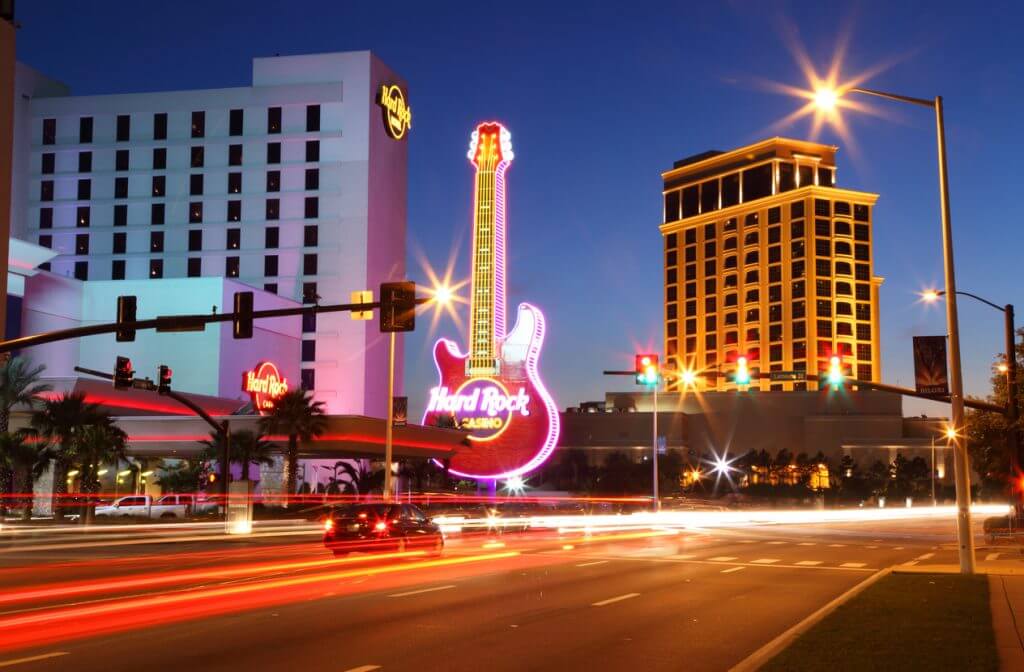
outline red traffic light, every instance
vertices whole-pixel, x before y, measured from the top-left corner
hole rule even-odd
[[[635,355],[635,367],[636,381],[638,384],[649,385],[657,384],[660,372],[658,355],[651,353],[644,353]]]

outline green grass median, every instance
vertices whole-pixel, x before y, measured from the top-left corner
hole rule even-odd
[[[838,608],[763,667],[766,672],[821,671],[833,672],[878,670],[995,672],[999,666],[992,626],[987,577],[927,574],[892,574],[883,578]]]

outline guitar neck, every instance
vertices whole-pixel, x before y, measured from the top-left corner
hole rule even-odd
[[[474,222],[472,276],[473,282],[470,325],[470,368],[478,370],[493,368],[497,357],[497,349],[495,327],[495,265],[494,261],[496,240],[495,233],[495,173],[493,165],[487,164],[478,169],[476,184],[476,210]]]

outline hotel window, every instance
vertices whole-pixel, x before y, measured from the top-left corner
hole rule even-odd
[[[698,188],[696,185],[687,187],[682,190],[681,200],[682,216],[684,219],[698,214],[699,206],[699,201]]]
[[[130,122],[131,120],[130,115],[124,114],[126,115],[118,115],[116,119],[116,141],[121,142],[129,141],[130,137]]]
[[[300,372],[300,385],[302,389],[309,391],[315,390],[315,369],[302,369]]]
[[[852,296],[852,288],[849,282],[837,282],[835,292],[837,296]]]
[[[76,208],[76,226],[81,228],[90,226],[91,216],[91,212],[89,206],[80,206]]]
[[[191,202],[189,206],[189,223],[201,223],[203,220],[203,204],[200,202]]]
[[[117,232],[113,234],[112,245],[112,254],[122,254],[126,252],[126,240],[127,234],[124,232]]]
[[[714,259],[710,259],[705,261],[704,266],[704,271],[705,275],[710,276],[714,276],[716,272],[716,264]]]
[[[80,120],[79,143],[91,143],[93,140],[93,117],[81,117]]]
[[[684,261],[688,263],[696,262],[696,246],[694,245],[692,246],[688,246],[684,248]]]
[[[774,304],[768,307],[768,317],[770,322],[777,322],[782,320],[782,308],[781,304]],[[781,325],[776,325],[773,329],[777,328],[781,330]]]
[[[777,284],[769,286],[768,295],[768,300],[771,302],[777,302],[782,300],[782,286]]]
[[[278,283],[264,283],[263,288],[266,292],[273,294],[278,294]]]
[[[697,282],[690,282],[685,285],[685,298],[690,299],[696,297],[697,293]]]
[[[866,284],[858,283],[856,286],[856,299],[860,301],[870,301],[870,286]]]
[[[871,340],[871,324],[856,324],[856,334],[858,340],[867,341]]]
[[[229,113],[229,136],[240,136],[243,134],[244,120],[244,111],[241,109],[232,109]]]
[[[310,168],[305,170],[305,190],[317,190],[320,188],[319,183],[320,171],[316,168]]]
[[[723,286],[726,288],[734,288],[738,286],[738,282],[737,275],[731,274],[724,277]]]
[[[111,280],[121,280],[125,279],[125,260],[112,260],[111,265]]]
[[[820,186],[826,187],[830,187],[834,186],[833,177],[833,172],[830,168],[822,167],[818,167],[818,181]]]
[[[721,182],[721,203],[723,208],[732,206],[739,203],[740,182],[740,177],[738,173],[733,173],[722,177]]]
[[[38,244],[42,247],[52,249],[52,235],[48,234],[43,234],[38,236]]]
[[[796,301],[791,304],[791,309],[793,319],[799,318],[803,318],[805,316],[805,312],[806,304],[802,301]]]
[[[759,272],[755,269],[746,272],[745,277],[745,284],[755,284],[759,282]]]
[[[828,277],[831,273],[831,263],[826,259],[818,259],[815,263],[815,271],[818,276],[823,276]]]
[[[165,204],[161,203],[151,204],[151,225],[163,225],[165,222]]]
[[[49,229],[53,227],[53,208],[41,208],[39,214],[39,228],[44,229]]]
[[[40,201],[52,201],[54,198],[54,182],[49,180],[43,180],[40,185]]]
[[[315,356],[316,348],[315,350],[316,340],[303,340],[301,348],[301,360],[304,362],[311,362],[315,360]]]
[[[316,254],[303,254],[303,274],[308,275],[315,275],[318,271],[318,259]]]
[[[40,170],[41,174],[53,174],[55,171],[55,153],[45,153],[41,155],[41,168]]]
[[[707,240],[714,240],[716,236],[716,228],[714,223],[709,223],[704,226],[704,238]]]
[[[755,328],[749,328],[746,333],[746,341],[749,343],[756,342],[760,341],[760,332],[759,328],[753,327]]]
[[[858,280],[865,281],[870,280],[870,270],[869,265],[865,264],[855,264],[855,278]]]
[[[280,191],[280,171],[277,170],[267,171],[266,178],[266,192],[276,192]]]
[[[819,338],[825,337],[832,338],[832,324],[831,320],[818,320],[816,333]]]
[[[751,289],[746,291],[745,298],[745,303],[755,303],[759,302],[759,290],[755,289]]]
[[[854,228],[854,237],[856,241],[865,242],[869,241],[869,226],[865,224],[856,224]]]
[[[234,194],[242,193],[242,172],[233,172],[228,174],[228,192]]]
[[[829,240],[825,239],[816,239],[815,244],[815,252],[817,256],[824,256],[826,257],[831,255],[831,245]]]
[[[759,221],[759,215],[756,213],[751,213],[745,216],[745,227],[753,227],[758,225]]]
[[[151,259],[150,262],[149,277],[153,279],[162,278],[163,276],[163,259]]]
[[[755,264],[759,263],[759,253],[756,251],[752,251],[746,253],[744,261],[745,265]]]
[[[306,110],[306,132],[316,132],[320,131],[321,121],[321,110],[320,105],[307,105]]]
[[[792,298],[803,298],[805,294],[805,288],[804,281],[799,281],[792,282],[791,287],[791,292]]]
[[[243,159],[243,146],[240,144],[231,144],[228,149],[228,166],[238,166],[242,165]]]
[[[757,199],[766,197],[771,195],[772,191],[773,171],[773,164],[768,163],[743,171],[743,201],[748,202]]]
[[[316,331],[317,317],[317,313],[302,313],[302,333],[313,333]],[[304,296],[303,303],[310,303],[313,301],[307,301],[306,298],[310,295],[304,291]]]
[[[706,242],[704,246],[704,257],[711,257],[715,256],[716,252],[716,244],[713,242]]]
[[[870,361],[872,356],[872,346],[869,344],[858,344],[856,347],[857,359],[863,361]]]
[[[265,230],[265,242],[264,247],[267,249],[275,249],[279,247],[279,227],[267,227]]]
[[[847,242],[835,242],[835,255],[841,255],[848,256],[852,254],[851,245]]]
[[[780,245],[775,245],[768,248],[768,263],[772,264],[781,262],[781,249],[782,249]]]
[[[781,243],[781,226],[774,226],[768,229],[768,243],[772,244]]]
[[[305,142],[305,162],[316,162],[320,160],[320,144],[318,140],[310,140]]]
[[[680,193],[677,189],[664,194],[664,220],[666,223],[675,221],[680,219]]]
[[[831,215],[831,205],[829,201],[825,199],[815,199],[814,203],[815,215],[820,216],[827,217]]]
[[[202,251],[203,232],[201,229],[188,230],[188,251]]]
[[[236,257],[227,257],[225,260],[225,275],[228,277],[235,278],[239,276],[239,272],[240,262],[239,257],[235,256]]]
[[[205,151],[204,146],[194,146],[190,148],[190,167],[203,167],[205,160]]]
[[[114,198],[128,198],[128,177],[116,177],[114,184]]]
[[[734,345],[738,343],[738,333],[735,331],[727,331],[724,336],[724,340],[726,345]]]
[[[77,182],[77,200],[89,200],[91,197],[91,179],[79,179]]]
[[[201,277],[201,273],[202,259],[198,257],[191,257],[187,259],[187,277]]]
[[[869,214],[870,212],[869,206],[865,205],[855,204],[853,210],[854,220],[860,222],[868,222],[870,218]]]
[[[724,242],[723,249],[727,251],[729,250],[733,250],[737,249],[737,237],[728,237]]]
[[[671,286],[666,289],[666,300],[671,302],[672,301],[676,301],[678,297],[677,294],[677,286]]]
[[[825,219],[815,219],[815,234],[821,236],[826,236],[826,237],[831,235],[831,226],[829,220]]]
[[[265,206],[265,220],[279,220],[280,206],[279,199],[273,198],[275,199],[267,199]]]
[[[712,350],[716,349],[717,345],[717,338],[715,334],[706,334],[705,337],[705,350]]]
[[[190,195],[202,195],[204,190],[204,179],[202,174],[190,174]]]
[[[834,225],[834,231],[835,235],[850,236],[852,231],[850,222],[844,221],[836,221]]]
[[[75,279],[82,281],[88,280],[88,262],[84,261],[76,261],[74,264],[74,275]]]
[[[744,246],[754,245],[758,245],[758,235],[756,231],[748,232],[744,237]]]
[[[155,170],[162,170],[166,169],[167,161],[167,148],[153,148],[152,168]]]
[[[862,303],[858,303],[856,306],[856,317],[858,320],[867,321],[871,320],[871,309],[870,304]]]
[[[705,305],[704,307],[705,313],[712,313],[716,312],[717,308],[717,304],[716,297],[711,296],[705,298]]]
[[[735,293],[731,293],[724,296],[724,307],[733,307],[737,306],[738,302],[738,295]]]
[[[313,218],[319,218],[319,202],[317,197],[306,197],[304,201],[304,217],[308,219]]]
[[[42,145],[54,145],[56,142],[56,118],[48,118],[43,120],[42,131]]]
[[[278,275],[278,255],[268,255],[264,257],[264,277],[274,277]]]
[[[857,367],[857,378],[860,380],[870,381],[872,378],[872,366],[869,364],[859,364]]]
[[[735,269],[737,266],[737,256],[730,256],[725,258],[723,268],[728,269]]]
[[[727,232],[736,231],[737,227],[737,218],[729,218],[723,225],[723,232]]]
[[[816,310],[819,317],[832,317],[832,303],[828,300],[820,299],[816,301]]]
[[[797,342],[793,342],[792,347],[792,355],[793,359],[802,359],[806,358],[806,343],[802,341]]]
[[[804,237],[804,223],[801,219],[800,221],[793,221],[791,224],[791,238],[796,239]]]
[[[205,136],[205,112],[201,111],[194,111],[191,115],[191,137],[196,138],[201,138]]]
[[[714,294],[716,291],[716,280],[713,276],[705,279],[704,290],[706,294]]]
[[[162,175],[154,175],[151,180],[152,184],[151,195],[154,197],[162,197],[165,195],[166,187],[166,176]]]
[[[314,247],[318,245],[318,225],[306,225],[304,228],[304,246],[309,247]]]
[[[700,200],[702,213],[710,212],[718,209],[719,187],[717,179],[705,182],[700,185]]]
[[[791,257],[795,259],[799,259],[804,257],[805,251],[805,245],[804,241],[800,240],[796,240],[791,243]]]
[[[226,230],[226,249],[231,250],[238,250],[240,247],[240,229],[236,228],[230,228]]]
[[[279,164],[281,161],[281,143],[277,142],[273,142],[267,144],[267,164]]]
[[[78,153],[78,173],[89,173],[92,169],[92,152],[88,151],[84,151]]]
[[[282,107],[273,107],[268,108],[267,119],[267,134],[277,134],[281,132],[282,124]]]
[[[744,322],[749,323],[757,322],[760,320],[759,309],[755,308],[752,308],[747,310],[744,317]]]
[[[836,325],[836,332],[838,336],[852,336],[852,325],[847,322],[838,322]]]
[[[77,234],[75,238],[75,254],[82,255],[87,255],[89,252],[89,234]]]
[[[826,279],[820,279],[816,281],[816,295],[826,297],[831,296],[831,281]]]
[[[167,113],[155,113],[153,119],[153,136],[155,140],[163,140],[167,138],[168,117]]]
[[[705,330],[709,332],[715,331],[717,327],[716,321],[716,317],[713,315],[705,316]]]
[[[161,231],[154,231],[150,233],[150,252],[164,252],[164,233]]]
[[[862,244],[856,244],[855,247],[855,259],[859,261],[868,261],[870,258],[870,249],[868,245]]]
[[[835,271],[837,275],[852,275],[851,265],[847,262],[835,262]]]
[[[130,167],[130,152],[126,149],[116,150],[115,157],[115,171],[127,171]]]

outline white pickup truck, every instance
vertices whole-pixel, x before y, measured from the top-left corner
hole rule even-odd
[[[98,517],[108,517],[127,518],[132,517],[154,519],[184,519],[191,515],[194,503],[194,496],[188,495],[167,494],[154,501],[152,497],[147,495],[139,495],[127,496],[116,499],[110,505],[97,507],[94,514]]]

